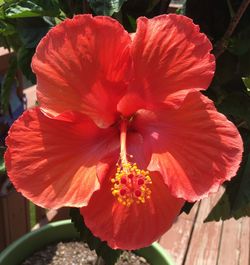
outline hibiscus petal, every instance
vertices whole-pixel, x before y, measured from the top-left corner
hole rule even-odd
[[[132,42],[132,52],[133,64],[135,73],[134,80],[130,85],[129,91],[121,100],[118,106],[119,111],[125,115],[129,115],[139,108],[145,108],[150,109],[159,105],[159,103],[164,101],[169,104],[178,106],[188,92],[206,89],[209,85],[213,76],[215,68],[215,61],[214,56],[210,53],[212,46],[210,42],[206,36],[199,32],[199,26],[193,24],[192,20],[184,16],[180,15],[171,14],[169,15],[164,15],[149,19],[142,17],[137,20],[137,31]],[[143,98],[144,102],[140,101],[139,98]]]
[[[194,92],[187,95],[181,107],[177,110],[171,109],[161,110],[153,112],[140,110],[137,114],[134,121],[134,129],[141,133],[147,146],[146,148],[150,148],[152,155],[148,169],[158,171],[162,174],[165,182],[169,187],[173,195],[191,201],[195,201],[207,196],[211,192],[217,191],[219,186],[225,181],[231,179],[237,173],[242,156],[242,140],[235,126],[223,115],[217,112],[212,102],[207,98],[198,92]]]
[[[129,53],[129,47],[131,40],[129,35],[117,21],[107,17],[93,17],[90,15],[79,15],[72,19],[68,19],[52,29],[49,32],[42,40],[38,46],[32,62],[32,67],[37,76],[37,89],[38,99],[42,109],[48,116],[56,116],[66,111],[79,111],[91,117],[99,127],[107,127],[115,121],[117,113],[116,108],[117,102],[123,94],[128,79],[131,60]]]
[[[96,176],[96,163],[110,152],[119,147],[119,136],[114,128],[101,129],[94,124],[90,119],[84,116],[79,117],[73,122],[51,119],[42,114],[38,108],[25,112],[14,124],[11,128],[6,141],[8,148],[5,154],[5,161],[8,174],[16,189],[29,199],[38,205],[48,208],[58,208],[64,206],[71,206],[78,207],[85,206],[93,192],[99,188],[99,182]]]
[[[160,237],[163,233],[169,229],[182,208],[184,201],[176,198],[171,195],[167,187],[164,183],[159,173],[151,173],[152,180],[151,191],[152,191],[151,198],[147,200],[144,204],[139,204],[133,203],[130,207],[124,206],[112,195],[111,190],[110,179],[107,177],[105,182],[101,185],[101,189],[95,192],[91,198],[87,207],[81,208],[81,213],[84,217],[85,222],[87,226],[92,232],[96,236],[107,242],[110,247],[116,249],[124,249],[129,250],[138,249],[149,245]]]

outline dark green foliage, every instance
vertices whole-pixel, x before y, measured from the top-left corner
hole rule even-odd
[[[88,0],[90,6],[93,10],[95,14],[99,15],[103,15],[112,16],[115,12],[119,12],[120,9],[122,5],[126,0]]]
[[[231,218],[238,219],[242,217],[248,216],[249,218],[250,214],[250,204],[246,205],[240,209],[233,211],[231,210],[232,208],[229,198],[228,194],[229,193],[225,192],[218,202],[216,206],[212,210],[204,221],[205,222],[215,221],[226,220]]]
[[[67,17],[72,18],[75,14],[79,13],[76,11],[80,9],[82,12],[82,1],[79,1],[75,0],[77,1],[72,0],[74,1],[66,0],[67,1],[63,0],[59,0],[59,4],[61,9],[65,14]]]
[[[160,14],[164,13],[168,6],[170,1],[162,0],[127,0],[123,5],[121,11],[122,15],[123,25],[128,32],[135,32],[136,30],[136,19],[141,16],[145,16],[146,17],[151,18]]]
[[[246,93],[242,91],[236,92],[236,91],[226,95],[225,96],[225,97],[221,104],[219,104],[218,110],[223,113],[227,115],[228,117],[232,116],[239,119],[237,121],[244,122],[249,126],[250,126],[250,96]]]
[[[0,15],[0,42],[5,47],[13,50],[17,56],[17,64],[23,73],[33,84],[37,81],[31,69],[31,60],[36,48],[42,37],[44,37],[51,27],[52,27],[56,24],[54,16],[58,16],[60,12],[58,0],[42,1],[26,1],[20,0],[6,1],[0,8],[0,13],[2,17]]]
[[[22,71],[26,78],[32,82],[34,85],[36,82],[36,78],[33,72],[32,73],[31,64],[32,58],[35,52],[35,48],[26,48],[23,46],[21,47],[20,47],[17,53],[17,60],[18,66]]]
[[[180,214],[184,212],[187,214],[189,214],[195,204],[196,203],[190,203],[186,201],[184,205],[181,210]]]
[[[4,36],[8,36],[13,34],[17,31],[16,30],[15,26],[8,22],[9,21],[1,20],[0,18],[0,34]]]
[[[47,1],[41,0],[15,0],[17,1],[12,1],[7,6],[6,4],[5,12],[5,16],[9,18],[25,18],[29,17],[46,16],[58,16],[60,11],[59,9],[59,5],[57,0],[45,0]]]
[[[12,56],[10,59],[9,67],[7,72],[4,77],[3,81],[1,85],[1,108],[4,113],[8,113],[9,109],[9,102],[11,91],[12,86],[15,80],[17,68],[17,60],[16,56]]]
[[[246,88],[246,91],[249,95],[250,97],[250,77],[243,77],[242,80],[243,81]]]
[[[244,141],[244,153],[241,167],[236,177],[231,181],[226,184],[226,189],[223,195],[217,204],[212,210],[209,214],[205,221],[212,221],[214,220],[219,221],[220,219],[225,220],[229,218],[233,217],[237,219],[244,216],[250,216],[250,135],[248,130],[245,129],[240,131]]]
[[[145,16],[149,17],[151,12],[156,8],[158,13],[160,12],[160,0],[127,0],[129,1],[125,2],[122,9],[124,14],[130,15],[136,19],[137,18],[140,16]]]
[[[240,21],[236,29],[227,41],[227,46],[225,51],[217,60],[215,76],[210,88],[204,93],[212,99],[213,99],[219,111],[226,115],[239,129],[244,142],[245,149],[243,162],[237,175],[231,182],[227,183],[225,193],[209,215],[205,221],[208,221],[231,218],[239,218],[250,214],[250,167],[249,156],[250,114],[250,98],[248,88],[248,78],[250,75],[250,28],[249,26],[250,12],[249,6]],[[242,1],[238,0],[223,1],[207,0],[202,1],[194,0],[187,0],[186,9],[186,14],[192,18],[210,38],[216,50],[219,41],[227,30],[231,17],[238,9]],[[231,5],[227,5],[230,1]]]
[[[40,17],[31,17],[33,18],[29,18],[17,19],[16,24],[19,35],[24,47],[29,48],[35,48],[40,41],[42,37],[44,37],[49,30],[52,26],[51,24],[50,24],[42,18]]]
[[[230,39],[228,50],[232,53],[239,56],[247,53],[250,49],[250,25],[242,30],[235,36]]]
[[[88,9],[87,0],[59,0],[59,4],[60,8],[65,14],[67,17],[71,18],[75,15],[77,14],[90,13],[89,10],[85,10],[87,7]]]
[[[32,83],[36,82],[35,76],[32,72],[31,67],[31,60],[37,45],[43,36],[45,36],[51,27],[55,25],[55,19],[50,17],[44,17],[47,16],[57,16],[60,12],[59,5],[57,0],[47,1],[5,1],[5,2],[0,8],[0,14],[2,14],[2,19],[0,18],[0,43],[5,47],[13,50],[17,56],[17,64],[23,73]]]
[[[5,148],[2,146],[0,146],[0,176],[3,174],[5,174],[5,169],[4,156]]]
[[[227,0],[202,0],[204,1],[196,0],[187,0],[186,5],[186,15],[190,17],[194,20],[194,23],[198,24],[203,32],[211,38],[214,42],[220,38],[221,38],[225,31],[230,20],[230,15],[229,10],[227,6]]]
[[[72,222],[73,222],[75,227],[80,234],[82,240],[87,243],[89,247],[91,250],[95,250],[98,256],[100,256],[104,259],[105,263],[106,264],[110,265],[114,265],[121,254],[123,252],[120,250],[115,250],[110,248],[106,243],[102,241],[98,238],[94,236],[91,232],[86,226],[84,222],[84,220],[80,213],[80,210],[77,208],[71,208],[70,210],[70,214]]]

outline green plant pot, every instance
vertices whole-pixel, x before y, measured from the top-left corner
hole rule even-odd
[[[0,265],[20,265],[24,260],[30,256],[36,251],[41,249],[47,245],[55,242],[72,240],[79,239],[79,235],[70,220],[64,220],[62,221],[54,222],[47,225],[37,230],[31,232],[23,236],[19,239],[14,242],[3,251],[0,255]],[[155,242],[152,246],[136,251],[137,254],[144,257],[153,265],[174,265],[174,264],[170,257],[160,245]]]

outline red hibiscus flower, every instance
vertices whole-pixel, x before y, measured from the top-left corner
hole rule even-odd
[[[200,199],[217,190],[220,184],[234,176],[239,166],[242,154],[242,142],[236,127],[216,110],[212,102],[198,91],[208,88],[215,69],[214,56],[210,54],[212,47],[210,42],[187,17],[175,15],[163,15],[152,19],[138,18],[136,34],[130,36],[117,21],[107,17],[93,17],[89,15],[81,15],[65,21],[53,28],[39,44],[32,63],[33,69],[37,76],[37,92],[39,107],[27,111],[13,125],[7,139],[8,148],[5,157],[8,173],[17,190],[36,204],[48,208],[58,208],[64,206],[81,207],[81,213],[93,234],[108,242],[112,248],[135,249],[149,245],[169,228],[178,214],[185,200],[192,202]]]

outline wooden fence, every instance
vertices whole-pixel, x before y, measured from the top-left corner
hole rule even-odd
[[[8,245],[15,240],[26,233],[33,229],[39,228],[41,226],[51,221],[61,220],[69,218],[68,210],[67,208],[63,208],[59,210],[47,210],[37,206],[31,207],[30,202],[14,189],[15,188],[11,185],[6,177],[1,186],[0,187],[0,251],[4,249]],[[33,225],[35,222],[35,225],[31,226],[31,218]]]

